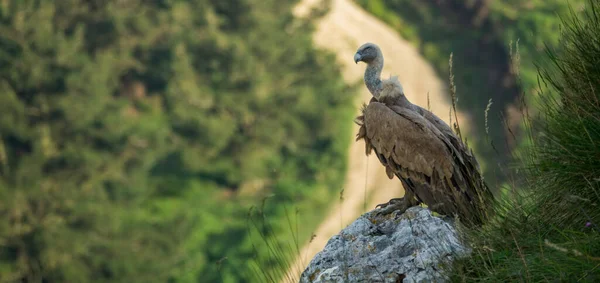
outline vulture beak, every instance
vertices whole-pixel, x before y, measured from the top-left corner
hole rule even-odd
[[[360,61],[361,61],[362,57],[360,53],[359,55],[358,51],[356,54],[355,52],[354,59],[354,60],[356,64]]]

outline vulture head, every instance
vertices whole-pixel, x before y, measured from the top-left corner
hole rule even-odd
[[[356,64],[357,63],[361,61],[366,63],[369,64],[376,60],[377,59],[382,59],[382,55],[380,50],[378,46],[372,43],[366,43],[361,46],[358,49],[354,56],[354,60]]]
[[[367,65],[364,76],[364,81],[368,89],[375,98],[378,98],[382,88],[382,83],[380,77],[383,67],[384,60],[383,55],[380,49],[376,44],[370,43],[366,43],[360,46],[354,56],[355,63],[358,63],[360,61],[365,62]]]

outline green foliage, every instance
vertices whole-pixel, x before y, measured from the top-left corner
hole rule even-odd
[[[556,47],[560,36],[561,24],[557,15],[564,15],[568,13],[568,4],[580,6],[585,2],[581,0],[572,0],[570,1],[562,0],[545,1],[541,0],[527,1],[510,0],[506,1],[492,1],[490,5],[489,19],[497,27],[499,39],[503,42],[519,42],[519,53],[521,58],[527,58],[520,62],[519,76],[523,84],[523,89],[530,90],[528,97],[536,93],[533,91],[537,86],[538,73],[533,62],[540,62],[545,57],[544,48],[546,45]]]
[[[289,11],[295,1],[212,1],[208,0],[154,1],[129,0],[97,1],[72,0],[56,1],[9,0],[0,2],[0,216],[0,282],[216,282],[240,282],[252,279],[248,260],[255,252],[246,231],[247,209],[268,194],[276,195],[269,216],[275,224],[272,233],[282,233],[287,225],[283,205],[299,207],[307,238],[318,217],[343,181],[354,93],[344,84],[332,55],[312,49],[312,22],[295,20]],[[258,255],[269,256],[266,250],[257,250]]]
[[[600,137],[600,43],[600,1],[591,0],[582,17],[572,11],[570,17],[562,19],[565,29],[559,50],[548,49],[549,64],[540,70],[541,82],[546,85],[550,92],[543,92],[538,102],[540,116],[529,129],[533,135],[528,147],[524,151],[522,168],[526,175],[525,191],[508,194],[499,209],[501,216],[482,230],[468,235],[474,243],[474,256],[458,262],[454,266],[459,272],[454,275],[454,281],[485,281],[494,282],[523,281],[598,282],[600,278],[600,231],[598,225],[600,221],[600,179],[600,147],[598,143]]]

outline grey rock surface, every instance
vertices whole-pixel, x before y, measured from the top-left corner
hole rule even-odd
[[[461,242],[451,219],[444,219],[433,215],[428,209],[419,206],[410,208],[404,213],[399,215],[395,212],[387,216],[380,216],[376,215],[377,210],[366,213],[329,240],[324,249],[315,256],[300,277],[300,283],[311,282],[319,283],[332,282],[447,282],[447,276],[442,272],[443,266],[458,257],[466,255],[469,251]]]

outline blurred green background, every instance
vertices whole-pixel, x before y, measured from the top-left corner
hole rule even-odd
[[[250,263],[256,256],[268,258],[272,251],[252,244],[257,240],[248,234],[250,207],[257,206],[270,218],[271,232],[281,243],[289,242],[289,217],[298,217],[302,225],[297,241],[306,241],[340,191],[345,173],[350,131],[353,122],[355,89],[343,82],[334,54],[315,49],[311,39],[316,17],[296,20],[291,13],[295,0],[0,0],[0,282],[257,282]],[[357,0],[367,11],[380,18],[412,42],[434,66],[442,78],[447,78],[448,55],[453,51],[459,107],[474,116],[475,130],[469,139],[480,156],[487,176],[499,185],[506,181],[500,169],[510,162],[509,153],[521,145],[518,123],[512,124],[516,137],[506,131],[502,121],[521,94],[532,95],[537,84],[536,59],[542,55],[544,44],[557,44],[559,32],[558,14],[567,12],[566,0],[512,1]],[[486,137],[483,112],[490,97],[494,101],[489,128],[494,147]],[[522,84],[517,83],[512,53],[518,43]],[[263,268],[278,268],[267,260]]]

